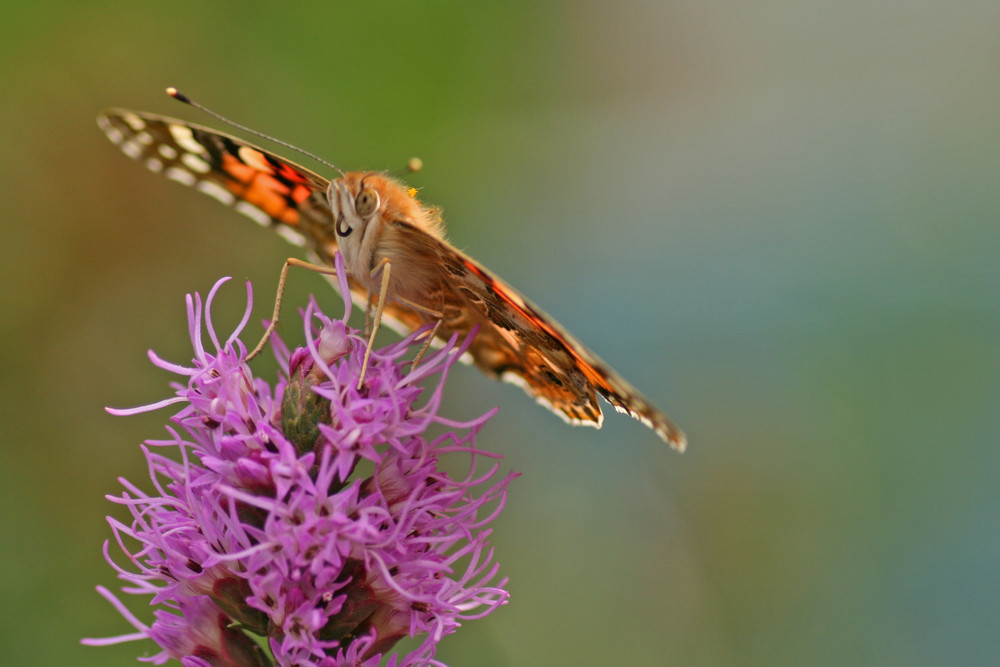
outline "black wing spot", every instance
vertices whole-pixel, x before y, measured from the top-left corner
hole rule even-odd
[[[483,303],[482,296],[473,290],[463,285],[464,286],[459,286],[459,290],[466,299],[472,303],[478,304]]]
[[[559,387],[563,387],[565,385],[559,375],[554,372],[550,369],[546,367],[541,367],[540,371],[543,376],[548,379],[549,382]]]
[[[441,262],[444,269],[453,276],[464,278],[468,273],[467,269],[461,261],[453,257],[447,255],[441,256]]]

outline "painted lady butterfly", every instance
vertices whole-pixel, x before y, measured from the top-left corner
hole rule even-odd
[[[192,186],[305,248],[318,263],[332,267],[335,250],[342,253],[350,278],[352,295],[359,304],[368,304],[370,295],[385,292],[381,303],[389,323],[402,330],[438,323],[437,336],[446,339],[454,332],[466,332],[474,325],[481,327],[470,349],[472,360],[485,374],[515,383],[569,423],[601,427],[603,417],[597,393],[617,409],[646,424],[675,449],[683,450],[687,439],[674,423],[553,319],[473,259],[444,240],[442,220],[399,181],[380,172],[347,172],[332,182],[303,167],[232,136],[172,118],[114,108],[99,115],[97,124],[126,155],[184,185]],[[375,277],[384,265],[392,266],[391,281],[385,270],[382,283]]]

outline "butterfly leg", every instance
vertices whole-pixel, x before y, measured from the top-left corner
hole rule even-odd
[[[411,363],[411,372],[417,367],[436,335],[443,321],[443,317],[439,317],[436,322],[432,330],[427,333],[425,341]]]
[[[437,334],[444,320],[444,315],[442,311],[436,310],[423,305],[401,297],[397,297],[397,301],[401,304],[408,307],[417,312],[422,312],[429,316],[435,323],[433,329],[425,334],[425,341],[421,348],[411,363],[411,371],[416,368],[419,363]]]
[[[261,352],[278,325],[281,305],[289,268],[293,266],[304,268],[320,274],[335,276],[337,271],[333,268],[314,264],[295,258],[287,258],[283,266],[279,279],[272,317],[261,339],[255,347],[247,356],[247,361],[253,359]]]
[[[391,263],[389,258],[383,258],[380,265],[371,271],[371,275],[373,278],[381,271],[382,275],[381,280],[379,296],[376,306],[374,320],[368,343],[366,349],[360,374],[357,386],[358,391],[362,388],[375,338],[380,326],[389,285],[391,270]]]

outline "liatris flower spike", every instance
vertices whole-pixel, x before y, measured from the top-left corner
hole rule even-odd
[[[150,353],[155,365],[185,377],[173,398],[132,410],[108,410],[117,415],[133,414],[179,404],[165,440],[148,440],[143,447],[154,491],[147,493],[123,479],[124,493],[110,499],[129,509],[131,523],[108,519],[128,566],[118,566],[105,543],[105,557],[125,583],[121,593],[148,596],[156,617],[148,627],[131,613],[117,595],[102,587],[97,588],[136,629],[135,633],[83,643],[99,645],[149,638],[162,650],[146,660],[160,665],[173,657],[187,667],[441,665],[434,658],[437,643],[467,620],[486,616],[508,601],[488,540],[490,522],[502,510],[513,472],[497,480],[500,457],[475,448],[474,437],[493,412],[463,424],[437,414],[447,372],[471,342],[453,338],[414,367],[402,358],[420,346],[424,329],[397,343],[372,352],[363,385],[357,389],[366,340],[347,325],[351,300],[346,299],[344,320],[330,320],[311,299],[304,313],[306,346],[290,352],[278,338],[272,341],[283,373],[274,387],[251,373],[240,334],[249,318],[251,293],[245,316],[233,334],[222,342],[212,326],[211,307],[223,280],[214,286],[203,306],[200,296],[188,297],[189,330],[195,353],[192,368],[169,363]],[[443,455],[468,457],[468,473],[455,480],[437,467]],[[390,651],[402,637],[417,637],[419,645],[404,656]],[[437,386],[423,390],[418,383],[434,378]],[[211,346],[204,346],[203,323]]]

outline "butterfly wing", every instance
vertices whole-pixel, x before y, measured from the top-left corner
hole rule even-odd
[[[304,167],[233,136],[181,120],[149,113],[120,109],[109,109],[98,115],[98,124],[105,133],[125,154],[142,163],[149,169],[206,194],[252,219],[263,226],[272,228],[294,244],[305,247],[313,260],[332,267],[337,242],[328,195],[329,180]],[[407,332],[422,325],[421,317],[404,306],[395,304],[386,309],[386,321],[396,330]],[[350,283],[353,300],[360,305],[367,304],[368,295],[364,288],[351,278]],[[336,279],[329,281],[337,287]]]
[[[308,245],[320,258],[331,257],[336,247],[336,238],[332,233],[332,215],[327,197],[328,180],[303,167],[283,159],[235,137],[172,118],[120,109],[110,109],[98,116],[98,125],[122,151],[151,170],[183,184],[191,186],[244,214],[264,226],[273,227],[297,245]],[[319,247],[328,235],[334,248]]]
[[[667,443],[681,451],[686,445],[685,435],[665,414],[656,408],[632,386],[552,318],[513,288],[483,266],[448,243],[404,222],[396,222],[394,226],[393,242],[409,256],[422,256],[439,268],[440,273],[436,288],[429,292],[421,305],[444,314],[443,325],[439,335],[446,337],[454,332],[465,332],[478,324],[479,330],[469,350],[474,363],[487,374],[521,386],[528,394],[570,423],[601,427],[603,415],[597,399],[598,394],[616,409],[637,419],[652,429]]]

